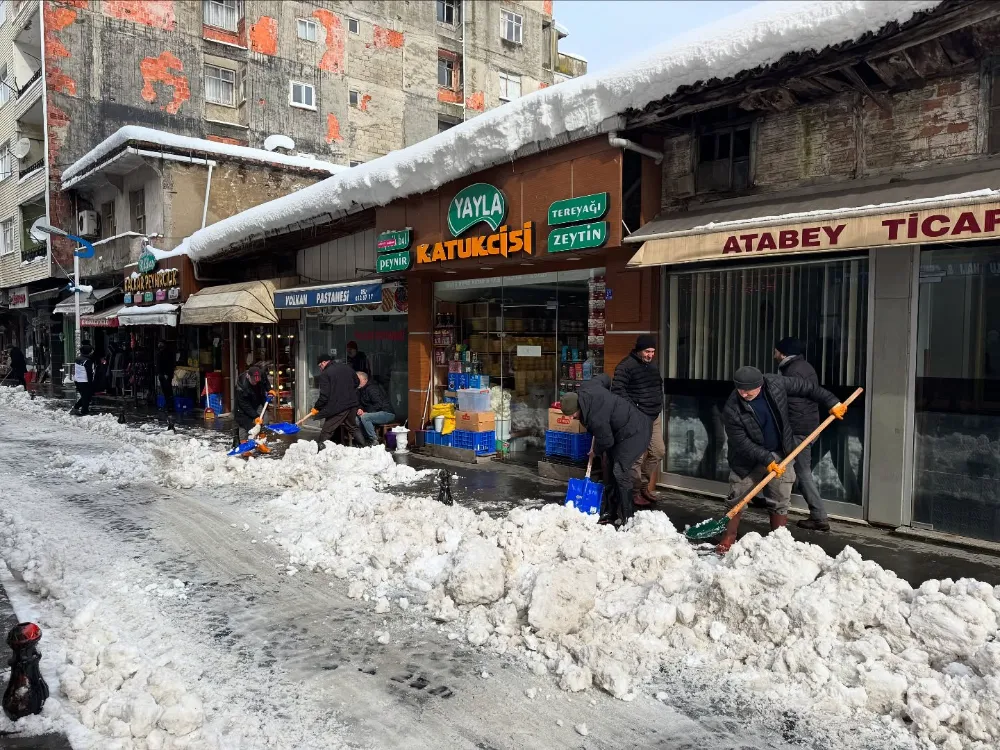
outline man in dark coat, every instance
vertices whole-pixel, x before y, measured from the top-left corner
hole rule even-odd
[[[261,413],[270,396],[274,395],[264,368],[259,365],[254,365],[240,375],[237,381],[235,396],[234,420],[239,430],[239,439],[241,443],[246,441],[255,426],[262,423]]]
[[[165,340],[160,340],[157,345],[156,370],[157,376],[164,398],[166,410],[171,412],[175,410],[172,383],[176,366],[176,355],[172,347]]]
[[[726,403],[723,414],[728,444],[728,459],[730,467],[730,501],[734,503],[744,497],[755,485],[772,471],[778,476],[762,489],[762,505],[768,509],[771,531],[786,525],[795,473],[791,467],[782,468],[779,464],[796,446],[789,418],[788,397],[808,398],[820,404],[838,419],[842,419],[847,409],[833,394],[800,378],[786,378],[779,375],[763,375],[756,367],[742,366],[736,372],[733,379],[735,388]],[[741,514],[737,514],[730,522],[717,550],[721,554],[727,552],[736,540]]]
[[[609,488],[617,497],[616,509],[606,513],[601,522],[614,522],[616,515],[623,525],[634,515],[632,467],[649,446],[651,420],[628,400],[614,394],[611,390],[611,378],[606,374],[600,374],[584,382],[576,394],[570,393],[562,397],[561,406],[563,414],[577,416],[594,438],[594,455],[606,454],[605,466],[610,466],[613,483]]]
[[[359,380],[359,388],[358,392],[360,404],[357,414],[369,446],[377,443],[375,426],[387,424],[395,421],[396,417],[389,398],[384,389],[366,373],[359,370],[356,374]]]
[[[811,518],[798,521],[797,525],[802,528],[813,530],[830,531],[828,516],[812,473],[812,451],[806,448],[797,456],[794,463],[797,487],[809,507]],[[800,341],[791,337],[780,340],[775,346],[774,357],[778,364],[778,372],[785,377],[798,377],[816,387],[820,386],[815,368],[804,358],[804,347]],[[820,424],[817,403],[807,398],[789,396],[788,401],[788,415],[795,442],[799,443]]]
[[[80,356],[76,359],[73,370],[73,380],[79,395],[78,400],[71,410],[71,414],[77,413],[81,416],[89,415],[89,406],[94,394],[95,373],[93,348],[88,344],[80,344]]]
[[[357,421],[359,378],[348,364],[332,362],[328,354],[320,354],[317,360],[320,370],[317,379],[319,395],[310,415],[324,420],[318,440],[321,451],[326,441],[332,439],[337,429],[343,425],[352,430],[355,443],[364,444],[364,438]]]
[[[21,349],[16,344],[12,344],[9,350],[10,379],[14,384],[22,386],[27,390],[26,376],[27,366],[25,357]]]
[[[354,372],[364,372],[370,376],[371,370],[369,361],[365,353],[358,350],[358,345],[354,340],[348,342],[346,347],[347,363]]]
[[[650,491],[649,487],[658,470],[665,451],[661,419],[663,404],[663,385],[659,370],[654,361],[656,350],[655,336],[645,334],[639,336],[631,353],[619,363],[615,370],[611,392],[630,401],[641,412],[652,421],[651,436],[647,449],[637,460],[632,469],[634,497],[634,504],[638,507],[648,506],[657,499]]]

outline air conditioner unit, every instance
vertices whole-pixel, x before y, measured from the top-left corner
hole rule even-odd
[[[92,210],[87,210],[78,212],[78,229],[80,236],[85,238],[96,237],[99,235],[98,222],[98,216],[96,211]]]

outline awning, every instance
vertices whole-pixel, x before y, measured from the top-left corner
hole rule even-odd
[[[185,325],[203,325],[219,323],[276,323],[278,319],[274,306],[275,284],[271,281],[253,281],[206,288],[190,296],[183,306],[181,312],[181,323]]]
[[[115,287],[104,289],[95,289],[90,293],[80,295],[80,309],[81,315],[89,315],[94,313],[99,302],[110,296],[119,290]],[[59,302],[53,309],[53,314],[75,315],[75,304],[74,295],[71,296]]]
[[[148,307],[130,306],[124,306],[118,312],[118,319],[121,326],[146,325],[154,325],[177,326],[177,313],[179,306],[174,304],[160,303]]]
[[[91,315],[81,315],[80,326],[84,328],[96,328],[119,327],[118,314],[125,305],[117,305],[102,312]]]
[[[334,285],[328,284],[317,286],[282,290],[274,294],[274,307],[278,309],[363,305],[377,304],[382,302],[382,280],[368,280]]]
[[[896,245],[911,245],[976,240],[1000,236],[1000,170],[967,173],[944,173],[907,180],[883,178],[878,180],[856,181],[817,194],[802,191],[769,197],[723,201],[689,212],[674,212],[655,219],[624,240],[628,243],[644,243],[627,265],[639,267],[719,260],[744,260],[749,257],[778,256],[802,253],[833,252]]]

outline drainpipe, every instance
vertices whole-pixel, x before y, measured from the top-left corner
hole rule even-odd
[[[617,131],[609,131],[608,136],[609,145],[616,148],[620,148],[641,154],[653,159],[656,164],[660,164],[664,157],[664,153],[650,149],[626,139],[618,137]]]
[[[214,161],[208,161],[208,173],[204,199],[203,214],[201,228],[204,229],[207,222],[207,215],[209,204],[212,174],[215,163]]]
[[[462,17],[462,59],[460,71],[462,78],[463,104],[463,122],[467,117],[467,76],[468,72],[467,68],[468,62],[466,56],[466,26],[467,10],[465,0],[460,0],[460,6]]]

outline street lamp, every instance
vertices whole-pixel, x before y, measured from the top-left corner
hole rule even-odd
[[[70,234],[56,227],[44,223],[45,217],[39,217],[32,226],[29,232],[33,239],[38,242],[45,242],[48,235],[60,236],[75,241],[81,245],[81,249],[74,250],[73,257],[74,262],[72,291],[74,295],[75,305],[75,351],[78,356],[81,339],[80,294],[80,277],[79,262],[81,258],[92,258],[95,254],[95,248],[91,243],[81,237]]]

